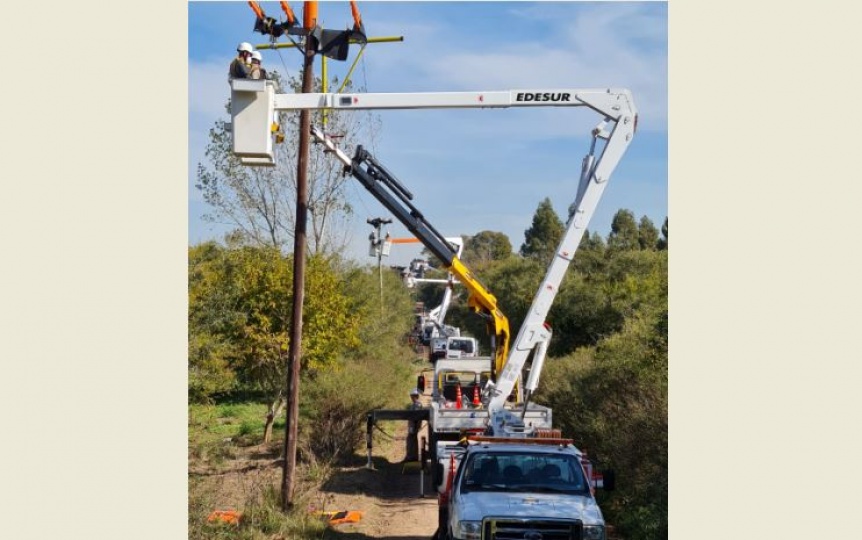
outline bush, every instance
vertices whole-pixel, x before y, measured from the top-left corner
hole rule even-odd
[[[359,343],[345,352],[339,363],[332,363],[325,369],[307,371],[303,374],[300,393],[300,445],[309,461],[319,459],[328,462],[342,462],[351,458],[364,438],[367,411],[377,408],[400,407],[407,405],[406,394],[415,383],[412,362],[414,354],[402,341],[413,323],[413,305],[409,293],[393,272],[384,273],[385,310],[380,310],[379,283],[374,273],[362,268],[351,267],[343,270],[345,278],[345,290],[349,292],[351,303],[349,310],[361,323]]]
[[[269,540],[273,538],[310,539],[318,539],[322,537],[325,527],[323,522],[310,516],[305,510],[306,505],[301,501],[295,503],[293,512],[285,513],[281,510],[279,490],[273,485],[263,482],[255,484],[246,495],[246,500],[240,509],[242,515],[238,525],[219,522],[208,522],[207,518],[215,507],[212,495],[200,482],[192,479],[189,484],[188,535],[189,540],[229,539],[234,540]]]
[[[355,451],[364,439],[367,412],[375,408],[402,407],[406,405],[405,397],[411,385],[415,384],[411,364],[402,358],[380,358],[349,363],[339,371],[320,374],[312,380],[303,381],[303,417],[302,422],[304,438],[316,458],[328,461],[344,461],[352,457]]]
[[[544,386],[537,394],[537,400],[553,408],[556,424],[594,459],[598,460],[600,468],[613,468],[617,476],[617,490],[603,495],[606,518],[629,540],[651,540],[667,537],[668,524],[667,511],[668,480],[667,373],[666,312],[655,314],[643,314],[628,321],[623,331],[604,339],[595,347],[582,349],[566,358],[548,362],[543,378]]]

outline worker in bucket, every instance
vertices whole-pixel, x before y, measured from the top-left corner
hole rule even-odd
[[[230,78],[248,78],[251,71],[251,65],[250,61],[253,51],[252,45],[246,42],[241,42],[237,48],[237,57],[234,58],[229,67],[229,74]]]
[[[262,66],[262,54],[258,51],[253,51],[251,55],[251,65],[249,78],[254,79],[269,79],[268,75],[266,71]]]

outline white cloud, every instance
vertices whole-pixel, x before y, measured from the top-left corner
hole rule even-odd
[[[458,38],[444,27],[430,23],[410,25],[409,46],[391,45],[392,49],[370,54],[367,62],[377,77],[371,91],[423,91],[500,90],[535,87],[580,88],[626,87],[632,90],[641,114],[640,129],[664,131],[667,126],[667,77],[666,18],[639,4],[596,5],[586,4],[573,16],[572,6],[565,3],[538,3],[513,10],[513,29],[517,30],[519,16],[543,22],[545,33],[527,38],[519,34],[516,43],[501,41],[458,46]]]

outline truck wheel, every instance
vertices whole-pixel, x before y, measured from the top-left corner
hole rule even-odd
[[[438,528],[432,537],[432,540],[450,540],[450,539],[449,535],[444,532],[447,529],[443,528]]]
[[[437,462],[437,438],[434,433],[434,432],[429,429],[429,438],[428,445],[429,455],[429,459],[432,464]]]
[[[436,533],[439,540],[448,540],[449,537],[448,532],[448,510],[445,508],[440,508],[438,511],[438,528]]]

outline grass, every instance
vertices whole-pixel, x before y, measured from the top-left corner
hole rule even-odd
[[[321,539],[324,529],[323,523],[308,516],[304,501],[295,502],[296,511],[285,514],[281,509],[278,478],[281,473],[270,467],[245,474],[242,481],[228,486],[227,480],[237,478],[237,473],[231,472],[230,461],[248,452],[242,448],[262,443],[267,406],[258,402],[232,402],[212,405],[191,404],[188,409],[189,468],[205,472],[190,474],[188,486],[188,540],[221,539],[229,540]],[[300,483],[312,486],[317,485],[329,475],[326,467],[319,465],[298,470]],[[214,509],[229,508],[242,511],[242,518],[238,525],[206,521]],[[275,439],[284,429],[284,417],[275,421]]]
[[[233,450],[238,446],[248,446],[258,444],[263,440],[265,417],[267,406],[260,403],[249,402],[247,403],[230,403],[215,405],[191,404],[188,410],[188,444],[191,458],[203,461],[219,463],[226,458],[236,457]],[[282,417],[275,420],[274,428],[276,432],[284,429],[285,421]]]
[[[245,500],[241,506],[242,515],[239,524],[232,524],[217,522],[209,522],[207,519],[215,505],[211,494],[205,484],[191,478],[189,485],[188,540],[228,539],[233,540],[264,540],[285,539],[308,540],[321,538],[325,528],[324,523],[308,515],[303,504],[297,503],[294,511],[287,513],[281,512],[278,488],[270,483],[261,481],[253,484],[244,494]]]

